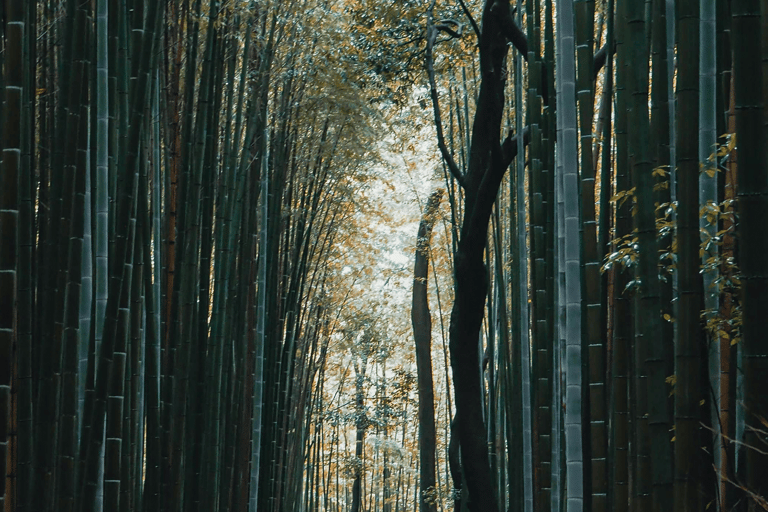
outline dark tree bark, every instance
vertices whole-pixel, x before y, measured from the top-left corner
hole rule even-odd
[[[363,384],[364,384],[367,362],[364,356],[359,363],[355,363],[356,385],[355,403],[356,423],[355,465],[352,493],[352,497],[351,512],[360,512],[362,500],[363,447],[367,420],[365,413],[364,395]]]
[[[413,296],[411,315],[416,352],[419,411],[420,491],[420,511],[425,512],[436,512],[436,505],[434,497],[436,475],[436,435],[434,397],[431,357],[431,334],[432,322],[428,303],[427,290],[429,263],[429,249],[432,230],[443,191],[440,189],[432,193],[425,208],[418,230],[414,269]]]
[[[453,175],[465,190],[464,214],[455,256],[455,298],[450,321],[450,345],[457,413],[456,420],[463,471],[467,484],[469,508],[473,511],[490,511],[498,509],[487,450],[483,410],[478,343],[488,288],[487,273],[483,259],[490,216],[505,171],[518,149],[511,134],[504,139],[501,134],[501,125],[505,104],[504,91],[507,72],[506,59],[510,42],[516,42],[508,36],[514,34],[508,0],[489,0],[484,3],[482,25],[479,42],[481,82],[473,125],[468,170],[462,174],[446,150],[442,152]],[[436,29],[432,23],[430,7],[428,15],[427,65],[438,127],[440,123],[432,59],[432,46]]]

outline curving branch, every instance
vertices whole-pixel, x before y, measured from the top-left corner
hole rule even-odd
[[[518,148],[517,141],[520,135],[516,136],[514,132],[510,131],[501,146],[502,153],[501,157],[505,167],[510,165],[512,161],[518,154]],[[522,135],[524,147],[528,145],[530,141],[530,128],[526,126],[523,131]]]
[[[526,35],[513,19],[512,15],[512,11],[507,2],[502,2],[501,5],[495,3],[491,10],[499,17],[501,29],[506,37],[521,54],[526,63],[528,60],[528,43]]]
[[[476,22],[468,8],[463,0],[459,0],[460,6],[461,4],[462,9],[469,20],[478,39],[480,38],[480,31],[478,26]]]
[[[457,21],[452,19],[445,19],[438,22],[435,26],[436,29],[447,33],[453,38],[457,39],[462,37],[463,33],[463,25]]]
[[[427,33],[426,56],[426,65],[430,87],[430,92],[434,113],[436,133],[441,154],[451,174],[461,187],[465,189],[465,178],[449,151],[446,144],[442,126],[442,118],[440,109],[434,70],[434,65],[433,50],[438,30],[434,23],[433,16],[433,9],[435,4],[435,0],[432,1],[427,11]]]
[[[607,42],[593,55],[593,79],[596,79],[598,74],[605,65],[607,60]],[[614,43],[612,51],[612,55],[616,53],[616,46]]]
[[[527,37],[523,31],[513,19],[513,10],[507,2],[495,2],[491,10],[494,14],[498,16],[500,28],[506,38],[520,53],[523,59],[528,63],[528,50],[529,52]],[[542,96],[545,103],[549,103],[547,73],[549,72],[545,61],[540,58],[538,51],[534,51],[536,60],[541,61],[542,78]]]

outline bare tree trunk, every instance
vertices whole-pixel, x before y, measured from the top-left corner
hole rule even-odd
[[[355,456],[355,477],[353,483],[351,512],[360,512],[362,500],[361,496],[363,467],[363,446],[366,424],[366,420],[364,406],[364,395],[363,386],[366,370],[366,359],[362,358],[361,364],[355,363],[356,381],[356,433]]]
[[[425,208],[418,230],[414,269],[413,296],[411,315],[416,352],[419,408],[418,414],[419,420],[420,482],[420,511],[425,512],[436,512],[435,502],[436,436],[434,398],[431,357],[431,317],[428,303],[427,286],[429,263],[429,249],[432,230],[443,191],[440,189],[432,193]]]

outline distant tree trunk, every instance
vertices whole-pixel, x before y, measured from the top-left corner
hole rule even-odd
[[[434,398],[431,358],[431,319],[427,294],[427,287],[429,263],[429,249],[432,230],[443,191],[440,189],[432,193],[425,208],[418,230],[414,269],[413,296],[411,315],[416,351],[419,411],[420,491],[420,511],[425,512],[436,512],[436,506],[434,497],[436,461],[436,436]]]
[[[360,363],[355,362],[355,367],[356,379],[355,384],[356,388],[355,401],[356,433],[354,477],[352,493],[352,504],[349,512],[360,512],[362,499],[361,497],[362,491],[363,455],[363,446],[365,431],[367,424],[364,407],[364,393],[363,386],[365,378],[366,368],[366,359],[363,357]]]

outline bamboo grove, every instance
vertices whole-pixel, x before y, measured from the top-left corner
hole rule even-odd
[[[745,511],[768,510],[768,394],[768,342],[761,322],[768,317],[768,59],[768,2],[755,0],[445,0],[386,2],[371,0],[44,0],[3,3],[0,95],[0,459],[3,511],[378,511]],[[410,280],[377,275],[375,258],[386,258],[395,241],[369,239],[384,224],[403,171],[382,155],[393,138],[408,141],[398,150],[408,158],[425,123],[429,125],[430,169],[414,170],[431,189],[409,256],[415,262]],[[392,305],[403,293],[385,291],[391,279],[408,292],[407,306]]]
[[[340,77],[355,74],[354,64],[338,57],[344,44],[336,14],[324,3],[101,1],[5,2],[3,30],[3,201],[2,454],[4,510],[254,510],[295,499],[301,482],[307,420],[328,340],[323,327],[334,315],[326,283],[337,269],[327,264],[352,209],[351,200],[365,181],[370,126],[358,84]]]

